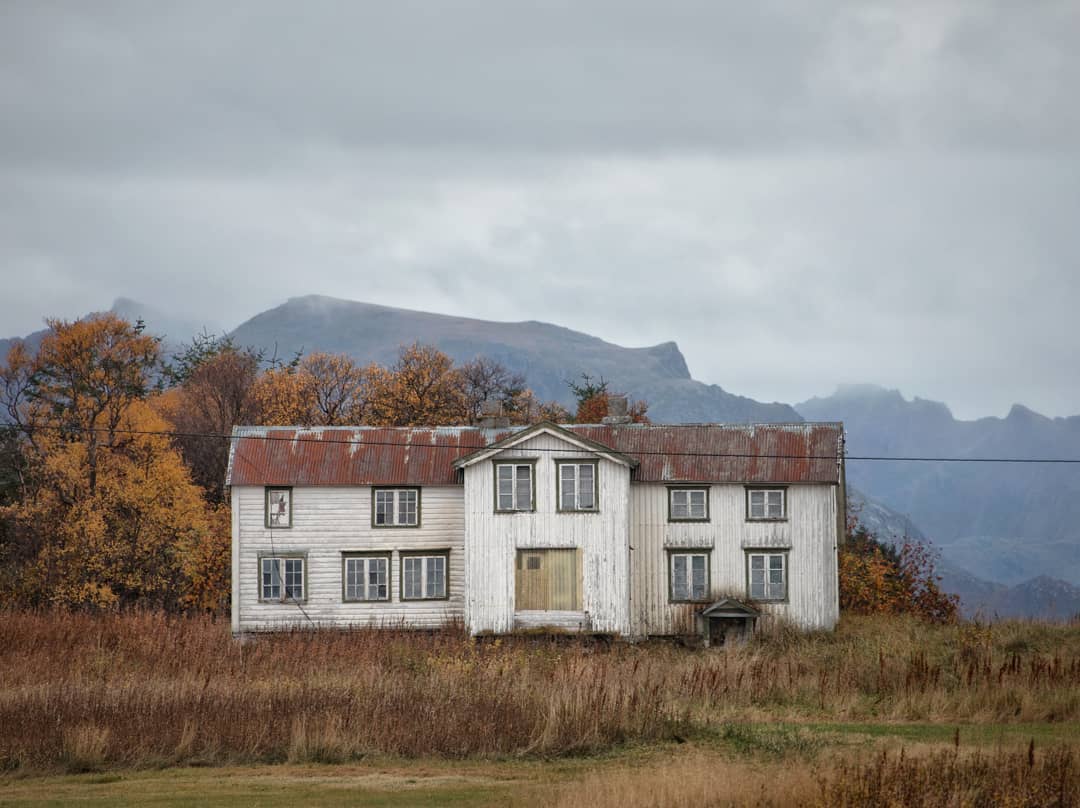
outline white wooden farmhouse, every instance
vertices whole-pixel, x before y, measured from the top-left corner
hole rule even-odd
[[[838,617],[837,547],[842,536],[845,508],[843,433],[841,424],[693,425],[640,425],[615,415],[599,425],[499,426],[414,428],[338,427],[235,427],[227,475],[232,497],[232,629],[238,633],[302,626],[434,627],[460,620],[473,635],[540,627],[635,637],[702,633],[707,641],[720,642],[760,620],[780,617],[805,628],[832,628]]]

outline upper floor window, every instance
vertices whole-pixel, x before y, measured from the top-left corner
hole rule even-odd
[[[786,519],[786,491],[782,489],[752,489],[747,489],[748,503],[748,520],[781,520]]]
[[[702,601],[708,599],[708,555],[700,552],[671,552],[670,557],[670,598],[672,602],[685,601]]]
[[[292,526],[291,487],[275,487],[265,489],[265,525],[269,528],[288,528]]]
[[[420,522],[420,491],[416,488],[373,489],[373,527],[418,527]]]
[[[786,600],[787,596],[786,575],[786,553],[759,553],[748,553],[749,597],[756,600]]]
[[[559,490],[559,511],[588,511],[597,509],[596,498],[597,466],[596,462],[557,462]]]
[[[401,558],[401,600],[432,599],[444,599],[448,597],[447,588],[448,552],[440,552],[429,554],[403,554]]]
[[[495,467],[496,477],[496,511],[526,511],[534,509],[534,495],[533,476],[534,468],[532,463],[497,463]]]
[[[260,600],[281,602],[294,601],[303,601],[305,597],[305,559],[301,556],[277,556],[273,557],[261,557],[260,562]]]
[[[344,557],[344,601],[380,601],[389,599],[389,580],[391,559],[389,555],[352,555]]]
[[[670,488],[669,493],[669,521],[708,521],[709,517],[708,508],[708,489],[702,488]]]

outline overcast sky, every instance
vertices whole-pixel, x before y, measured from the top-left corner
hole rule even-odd
[[[313,293],[487,319],[551,321],[633,347],[676,339],[695,377],[762,400],[798,401],[846,382],[875,382],[950,404],[957,416],[1003,415],[1017,400],[1049,415],[1080,414],[1077,320],[1080,276],[1080,2],[1065,2],[647,3],[265,2],[59,2],[4,0],[0,19],[0,337],[36,331],[45,316],[75,317],[124,295],[216,327],[230,327],[293,296]]]

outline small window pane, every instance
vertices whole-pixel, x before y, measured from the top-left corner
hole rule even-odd
[[[767,496],[768,504],[767,510],[768,518],[783,518],[783,491],[770,491]]]
[[[756,519],[765,518],[765,492],[761,491],[750,491],[750,517]]]
[[[281,597],[281,586],[280,563],[278,559],[266,558],[262,560],[262,596],[264,600],[279,600]]]
[[[521,510],[528,510],[532,507],[531,466],[527,465],[516,465],[515,508]]]
[[[304,596],[303,587],[303,559],[285,559],[285,574],[284,579],[286,599],[302,600]]]
[[[561,464],[559,468],[562,476],[561,489],[562,498],[561,507],[565,510],[572,510],[577,508],[576,493],[576,475],[577,467],[570,464]]]
[[[445,596],[445,558],[440,556],[434,556],[426,559],[427,565],[427,572],[426,579],[427,587],[426,596],[430,598],[440,598]]]
[[[376,491],[376,504],[375,525],[390,525],[393,521],[393,491]]]
[[[511,465],[501,465],[497,467],[498,491],[498,509],[503,510],[514,510],[514,467]]]
[[[688,491],[671,491],[671,517],[674,519],[683,519],[688,518]]]
[[[590,464],[586,464],[579,467],[579,489],[578,496],[580,509],[593,509],[595,506],[595,481],[594,477],[595,467]]]
[[[687,556],[682,554],[676,554],[672,556],[672,596],[673,600],[689,600],[689,593],[687,577]]]
[[[404,557],[402,561],[403,591],[403,596],[408,599],[417,599],[423,597],[422,586],[422,558],[418,557]]]
[[[692,574],[691,587],[693,600],[703,600],[706,596],[707,585],[706,578],[706,559],[704,555],[695,555],[691,557],[692,567]]]
[[[345,593],[346,599],[362,599],[364,590],[363,585],[363,559],[349,558],[345,561],[346,581],[346,589]]]
[[[690,491],[690,507],[689,512],[690,518],[701,519],[705,518],[706,513],[705,506],[705,491]]]
[[[271,527],[291,527],[291,512],[290,503],[291,491],[287,489],[269,489],[267,493],[267,524]]]

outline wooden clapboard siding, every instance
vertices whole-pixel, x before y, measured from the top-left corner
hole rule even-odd
[[[708,552],[712,600],[724,596],[747,599],[746,551],[754,548],[773,549],[787,552],[788,602],[762,604],[763,611],[807,628],[832,628],[838,618],[837,561],[837,529],[838,487],[831,485],[792,485],[787,487],[787,520],[778,522],[750,522],[746,520],[746,488],[741,485],[710,485],[709,490],[709,523],[668,522],[668,487],[654,483],[631,484],[630,501],[630,532],[632,581],[631,604],[634,634],[643,635],[676,634],[694,630],[694,616],[701,605],[669,602],[668,549],[701,548]]]
[[[239,632],[308,625],[329,626],[375,625],[432,628],[462,617],[464,577],[464,540],[463,491],[461,486],[423,486],[421,496],[421,528],[372,528],[372,489],[367,486],[293,487],[293,528],[269,530],[264,525],[264,487],[240,486],[233,488],[233,630]],[[391,600],[372,603],[344,602],[342,553],[388,551],[391,555]],[[445,600],[400,601],[401,551],[450,550],[447,580],[449,597]],[[273,554],[306,553],[306,603],[298,604],[259,603],[259,556]]]
[[[557,511],[556,460],[576,458],[597,459],[596,455],[575,447],[553,434],[541,433],[498,455],[496,459],[529,458],[535,460],[535,511],[496,514],[493,462],[486,460],[465,467],[466,594],[465,605],[466,624],[473,633],[505,633],[515,628],[515,564],[517,549],[580,549],[581,612],[539,612],[528,610],[518,621],[518,625],[543,626],[546,616],[558,627],[581,627],[602,633],[629,634],[629,472],[627,466],[602,458],[598,458],[598,513],[570,513]]]

